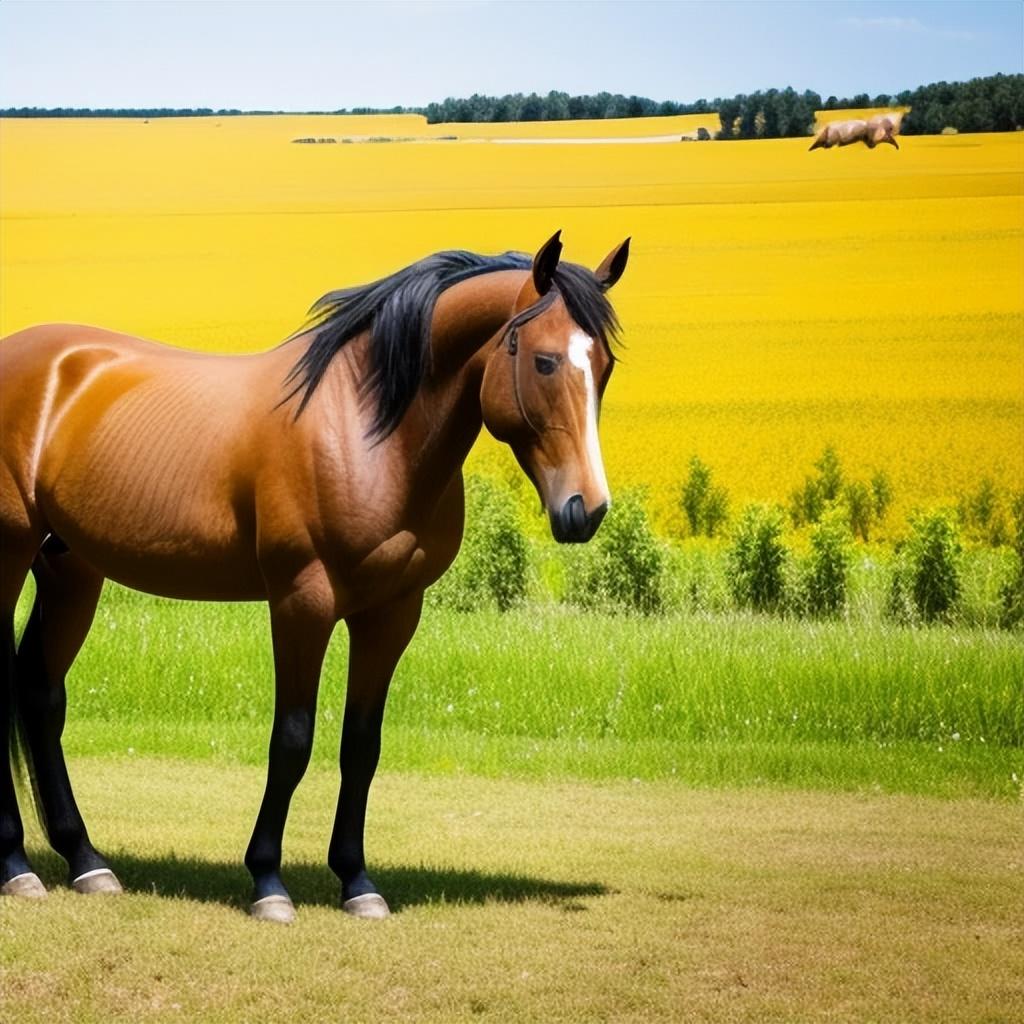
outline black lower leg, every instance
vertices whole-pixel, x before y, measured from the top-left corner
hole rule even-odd
[[[270,745],[267,783],[265,793],[245,858],[245,863],[253,878],[254,886],[253,901],[270,896],[288,894],[280,875],[283,834],[291,798],[307,766],[312,748],[314,725],[314,710],[305,708],[276,712]]]
[[[24,847],[24,832],[12,775],[12,742],[15,725],[14,700],[14,676],[15,668],[13,616],[6,616],[2,625],[2,667],[3,677],[0,681],[0,885],[17,876],[31,871]]]
[[[377,888],[367,874],[364,849],[365,816],[370,786],[379,761],[383,710],[383,706],[369,712],[348,708],[344,720],[340,755],[341,781],[335,824],[329,849],[328,862],[341,881],[343,900],[370,893],[377,893]]]
[[[38,604],[34,609],[17,654],[16,677],[18,707],[32,760],[36,787],[49,842],[55,851],[67,861],[71,880],[87,872],[108,867],[107,863],[92,846],[72,790],[61,743],[66,714],[66,692],[63,678],[56,680],[48,678],[43,655],[40,624],[40,610]]]

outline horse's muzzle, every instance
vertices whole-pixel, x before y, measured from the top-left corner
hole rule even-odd
[[[569,498],[560,510],[549,514],[552,533],[558,543],[584,543],[590,540],[596,532],[607,511],[608,503],[604,502],[588,513],[581,495],[577,494]]]

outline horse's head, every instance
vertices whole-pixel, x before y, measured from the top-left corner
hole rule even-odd
[[[500,342],[488,360],[481,393],[484,422],[493,436],[509,444],[522,468],[533,483],[548,514],[553,535],[558,542],[585,542],[594,535],[611,501],[598,439],[599,407],[615,361],[608,343],[616,321],[604,294],[620,277],[627,263],[629,239],[613,250],[595,272],[570,264],[558,264],[562,246],[557,233],[536,253],[531,272],[518,295],[513,315],[500,335]]]

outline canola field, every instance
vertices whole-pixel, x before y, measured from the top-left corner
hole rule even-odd
[[[746,500],[785,500],[826,444],[835,445],[851,477],[885,469],[894,484],[896,523],[914,506],[950,502],[988,475],[1005,489],[1024,487],[1024,135],[901,138],[900,146],[807,153],[808,140],[632,145],[615,138],[688,133],[717,126],[709,116],[533,125],[427,125],[421,117],[283,116],[152,120],[0,120],[0,333],[51,320],[93,323],[194,348],[246,353],[276,344],[298,326],[311,302],[327,290],[376,278],[436,249],[532,250],[561,227],[568,259],[594,265],[627,234],[634,238],[630,268],[612,296],[623,323],[625,348],[605,401],[602,436],[611,484],[646,484],[658,519],[667,520],[690,455],[698,454],[730,491],[734,508]],[[512,474],[512,458],[487,441],[473,454],[471,468]],[[488,141],[529,137],[601,139],[594,144],[514,145]],[[407,139],[401,142],[295,145],[303,137]]]

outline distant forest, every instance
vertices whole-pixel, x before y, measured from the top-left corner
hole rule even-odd
[[[962,132],[1014,131],[1024,127],[1024,75],[995,75],[955,83],[939,82],[894,94],[869,95],[864,93],[842,98],[831,95],[824,99],[813,90],[776,89],[688,103],[601,92],[590,96],[574,96],[554,90],[545,95],[519,93],[496,97],[475,94],[467,99],[450,98],[423,107],[359,108],[304,112],[314,114],[421,114],[431,123],[491,123],[525,121],[551,121],[706,114],[719,119],[718,139],[801,137],[812,133],[817,110],[854,109],[897,106],[911,108],[902,120],[901,134],[938,134],[947,128]],[[280,114],[284,111],[246,111],[235,109],[108,108],[101,109],[21,107],[0,110],[0,116],[31,118],[58,117],[129,117],[133,118],[235,116],[246,114]]]

